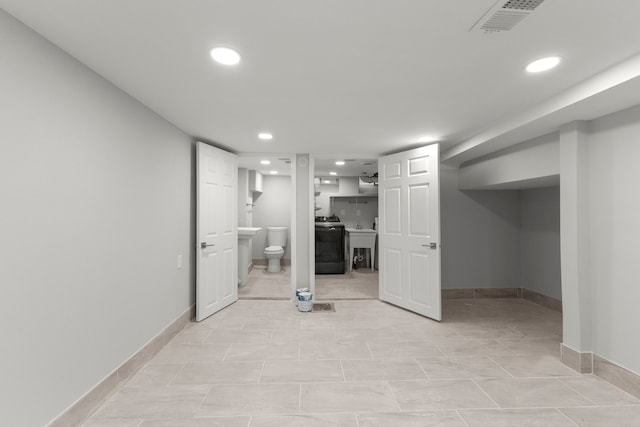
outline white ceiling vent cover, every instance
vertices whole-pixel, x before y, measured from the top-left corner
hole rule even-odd
[[[487,33],[506,31],[510,30],[517,24],[532,13],[532,11],[540,5],[545,0],[509,0],[505,2],[504,0],[498,0],[476,23],[469,31],[481,31]]]

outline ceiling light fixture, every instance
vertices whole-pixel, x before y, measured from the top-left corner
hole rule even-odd
[[[555,57],[547,57],[536,60],[527,65],[526,70],[530,73],[536,73],[546,71],[555,67],[560,63],[561,58],[553,56]]]
[[[324,180],[323,183],[325,184],[329,184],[332,182],[329,180]]]
[[[276,170],[272,170],[271,169],[270,174],[275,175],[279,174],[278,173],[278,171]]]
[[[259,135],[258,133],[258,138],[262,140],[269,140],[273,139],[273,135],[269,133],[260,133]]]
[[[338,173],[334,171],[330,171],[329,174],[333,176],[336,176],[337,174]]]
[[[429,143],[434,142],[438,140],[439,139],[433,136],[421,136],[423,137],[419,137],[417,141],[420,143]]]
[[[210,54],[213,60],[223,65],[236,65],[240,62],[241,58],[238,52],[232,49],[224,47],[216,47],[210,50]]]
[[[336,165],[340,166],[345,165],[345,161],[339,160],[340,161],[336,161],[335,164]]]
[[[262,160],[259,162],[263,165],[268,165],[272,163],[268,160]]]

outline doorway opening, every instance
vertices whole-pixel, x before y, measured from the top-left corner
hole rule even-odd
[[[289,154],[284,155],[272,154],[246,154],[238,156],[238,229],[244,226],[258,231],[246,243],[247,258],[242,264],[239,256],[239,278],[238,299],[273,299],[290,300],[293,293],[293,265],[295,261],[295,253],[291,249],[291,243],[295,237],[294,219],[295,209],[294,202],[290,196],[295,185],[292,165],[294,156]]]
[[[314,195],[314,225],[313,242],[315,251],[314,274],[315,290],[314,299],[320,301],[354,299],[377,299],[379,286],[377,256],[378,183],[377,184],[378,162],[376,158],[370,157],[348,158],[332,156],[332,157],[314,157],[313,185]]]

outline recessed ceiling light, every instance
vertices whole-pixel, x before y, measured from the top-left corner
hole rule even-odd
[[[561,59],[558,57],[545,57],[547,58],[542,58],[532,62],[528,66],[527,64],[526,70],[531,73],[536,73],[546,71],[553,68],[558,65]]]
[[[210,54],[214,61],[224,65],[235,65],[239,63],[241,58],[238,52],[232,49],[223,47],[218,47],[211,49]]]
[[[259,162],[263,165],[268,165],[272,163],[268,160],[262,160]]]
[[[336,176],[337,174],[337,172],[333,171],[328,172],[331,174],[329,175]]]
[[[329,184],[332,182],[329,180],[324,180],[323,183],[325,184]]]
[[[345,165],[345,161],[336,161],[335,164],[336,165],[340,166]]]
[[[273,139],[273,135],[269,133],[260,133],[259,135],[258,133],[258,138],[264,140],[269,140]]]
[[[271,169],[270,174],[274,175],[278,174],[278,171],[276,170],[272,170]]]
[[[439,139],[433,136],[423,136],[418,138],[418,142],[421,143],[429,143],[434,142],[438,140]]]

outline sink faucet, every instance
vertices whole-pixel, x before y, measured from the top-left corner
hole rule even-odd
[[[358,230],[362,229],[362,225],[360,224],[356,224],[356,227],[354,227]]]

